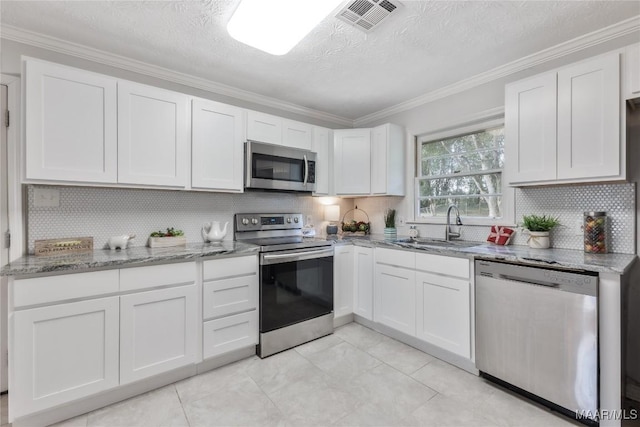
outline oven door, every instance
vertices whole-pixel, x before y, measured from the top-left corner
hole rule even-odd
[[[250,141],[246,145],[246,163],[245,167],[246,173],[245,187],[250,188],[309,192],[316,190],[315,179],[315,170],[316,154],[309,151],[278,146]]]
[[[333,311],[333,247],[320,249],[279,251],[260,254],[260,332],[264,333],[324,315],[329,314]]]

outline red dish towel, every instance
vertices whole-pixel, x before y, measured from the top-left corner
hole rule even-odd
[[[507,227],[497,226],[493,225],[495,226],[491,226],[491,230],[490,234],[487,239],[488,242],[493,243],[499,245],[508,245],[516,230]]]

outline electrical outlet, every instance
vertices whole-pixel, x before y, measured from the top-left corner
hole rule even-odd
[[[305,221],[305,225],[308,226],[312,226],[313,224],[313,220],[311,215],[307,215]]]
[[[400,226],[404,226],[406,223],[405,218],[402,216],[398,216],[398,223]]]
[[[58,189],[42,188],[34,188],[34,207],[60,207],[60,192]]]
[[[581,219],[576,219],[575,223],[575,227],[574,232],[576,236],[580,236],[583,235],[583,220]]]

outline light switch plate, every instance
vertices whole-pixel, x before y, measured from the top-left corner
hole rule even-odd
[[[42,188],[34,188],[34,207],[60,207],[60,192],[58,189]]]

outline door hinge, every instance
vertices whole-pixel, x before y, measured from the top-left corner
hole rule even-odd
[[[5,117],[5,126],[8,127],[10,126],[10,111],[8,110],[6,110]]]
[[[10,248],[11,242],[11,234],[9,230],[8,229],[5,233],[5,248]]]

